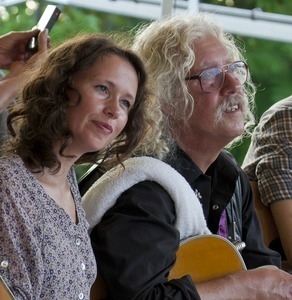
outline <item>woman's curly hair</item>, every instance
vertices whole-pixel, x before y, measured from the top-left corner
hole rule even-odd
[[[9,132],[9,138],[3,149],[4,154],[13,153],[20,155],[27,167],[36,172],[42,171],[45,166],[53,172],[57,172],[61,168],[55,150],[57,144],[59,155],[64,155],[64,151],[69,144],[73,136],[66,122],[67,110],[70,104],[66,91],[72,84],[72,77],[76,73],[87,69],[97,60],[107,55],[116,55],[129,62],[135,68],[138,78],[138,88],[134,106],[129,113],[127,124],[117,138],[105,150],[89,153],[85,153],[75,163],[95,163],[99,162],[101,166],[109,167],[121,162],[132,154],[145,137],[155,127],[155,123],[146,111],[152,108],[147,85],[147,75],[142,62],[138,56],[127,47],[123,47],[117,43],[109,36],[97,34],[83,34],[70,39],[50,50],[48,55],[43,62],[40,68],[27,74],[28,79],[26,84],[19,94],[17,104],[13,106],[7,121]]]

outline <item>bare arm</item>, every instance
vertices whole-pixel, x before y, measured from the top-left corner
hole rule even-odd
[[[254,172],[255,176],[253,180],[258,181],[258,186],[260,194],[261,200],[265,205],[270,207],[281,241],[287,259],[292,265],[292,195],[291,184],[292,180],[291,167],[291,152],[292,130],[291,122],[292,114],[292,95],[278,102],[263,114],[258,126],[255,130],[252,139],[250,148],[246,160],[246,169],[249,175]]]
[[[292,199],[286,199],[288,200],[283,200],[275,202],[270,205],[271,211],[277,227],[279,233],[283,248],[287,258],[288,263],[292,266]]]
[[[196,286],[202,300],[230,300],[234,299],[241,300],[250,300],[254,299],[259,300],[273,300],[292,299],[292,276],[284,271],[280,270],[276,267],[272,266],[266,266],[264,267],[260,267],[256,269],[238,272],[219,279],[214,280],[204,283],[197,284]]]

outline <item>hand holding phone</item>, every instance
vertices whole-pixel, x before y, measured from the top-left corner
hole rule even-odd
[[[47,6],[44,12],[38,22],[36,26],[36,28],[40,30],[41,31],[47,28],[49,32],[58,19],[61,13],[57,6],[53,5],[47,5]],[[31,39],[28,44],[28,49],[33,51],[37,51],[37,36]]]

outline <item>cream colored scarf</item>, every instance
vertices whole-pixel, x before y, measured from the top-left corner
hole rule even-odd
[[[175,228],[180,232],[180,240],[194,235],[211,234],[207,227],[200,202],[192,189],[183,176],[182,176],[173,168],[160,160],[149,157],[138,157],[128,159],[124,163],[125,169],[120,165],[107,172],[96,181],[90,188],[83,197],[82,204],[85,210],[87,219],[91,230],[95,225],[99,223],[104,213],[114,205],[121,194],[128,189],[139,182],[147,180],[157,182],[168,192],[174,203],[176,214]]]

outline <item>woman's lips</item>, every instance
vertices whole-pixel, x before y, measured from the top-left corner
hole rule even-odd
[[[105,132],[108,133],[112,133],[113,131],[112,126],[109,125],[109,124],[102,122],[97,121],[93,121],[96,126],[101,129]]]

